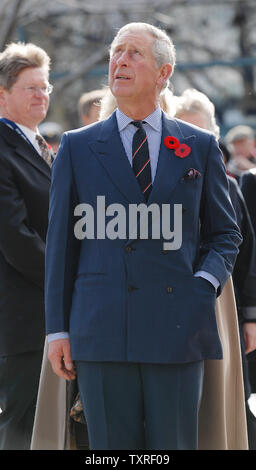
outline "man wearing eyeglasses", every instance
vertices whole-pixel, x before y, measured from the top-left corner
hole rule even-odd
[[[29,449],[34,417],[44,341],[44,270],[45,242],[48,220],[48,199],[50,184],[52,156],[49,148],[38,132],[38,126],[47,114],[52,86],[48,83],[50,62],[50,58],[44,50],[32,44],[11,43],[0,55],[0,245],[0,449]]]

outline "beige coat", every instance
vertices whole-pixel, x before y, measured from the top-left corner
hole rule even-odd
[[[218,326],[223,349],[223,360],[213,360],[205,362],[204,386],[199,419],[199,450],[244,450],[248,448],[245,407],[239,335],[235,302],[231,277],[226,284],[221,295],[217,300],[216,310]],[[66,385],[65,380],[58,377],[54,374],[47,358],[47,344],[46,342],[42,368],[31,449],[36,450],[58,450],[73,448],[67,431],[66,420]]]

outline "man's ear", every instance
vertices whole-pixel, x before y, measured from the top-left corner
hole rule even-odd
[[[84,114],[83,116],[82,114],[82,119],[81,117],[83,125],[85,125],[85,126],[89,124],[89,120],[88,116]]]
[[[0,86],[0,105],[2,108],[5,104],[5,95],[7,91],[6,90],[3,86]]]
[[[172,65],[168,63],[165,64],[163,64],[160,68],[158,81],[157,79],[157,85],[159,85],[162,89],[163,84],[167,81],[170,76],[172,72]]]

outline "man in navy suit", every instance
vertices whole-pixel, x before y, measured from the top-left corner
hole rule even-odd
[[[216,324],[215,311],[216,299],[232,271],[241,238],[229,197],[227,181],[220,151],[213,135],[181,121],[168,118],[159,107],[160,92],[167,84],[175,64],[175,50],[169,36],[149,24],[133,23],[121,28],[110,47],[109,84],[118,106],[117,110],[106,120],[81,129],[65,133],[53,169],[46,262],[46,322],[49,345],[49,358],[56,373],[69,380],[77,376],[88,428],[90,449],[197,449],[198,414],[202,389],[204,359],[222,359],[222,350]],[[145,237],[145,217],[130,217],[135,208],[148,210],[148,232]],[[175,236],[171,243],[164,228]]]

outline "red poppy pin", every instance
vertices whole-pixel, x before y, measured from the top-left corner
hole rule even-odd
[[[181,144],[178,139],[172,136],[168,136],[164,138],[164,143],[167,148],[175,150],[175,155],[181,158],[185,158],[186,157],[190,154],[191,150],[191,147],[183,143]]]

